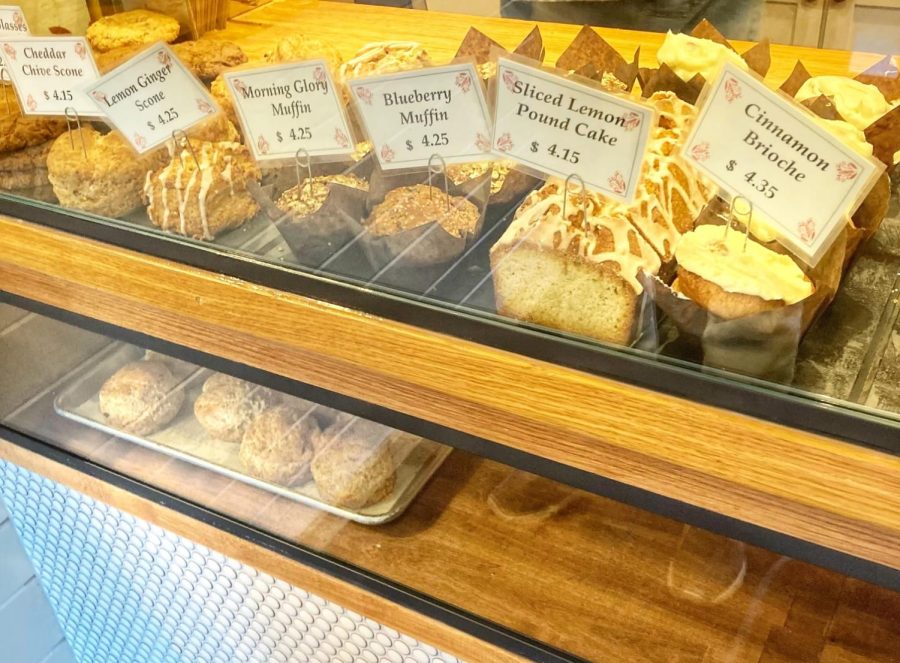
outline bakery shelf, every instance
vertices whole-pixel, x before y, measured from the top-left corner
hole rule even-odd
[[[360,524],[255,486],[83,424],[53,414],[54,401],[101,358],[122,350],[104,336],[18,309],[23,315],[3,330],[17,358],[44,382],[10,389],[20,400],[4,405],[0,456],[291,581],[401,629],[408,629],[469,660],[666,660],[674,650],[689,658],[701,654],[717,660],[727,654],[740,661],[762,661],[779,653],[799,656],[822,652],[836,658],[852,654],[864,661],[879,661],[900,645],[900,624],[892,616],[900,605],[895,592],[561,484],[461,450],[454,451],[399,519],[377,527]],[[49,361],[42,359],[40,338],[58,340],[61,351]],[[4,370],[12,355],[2,355]]]

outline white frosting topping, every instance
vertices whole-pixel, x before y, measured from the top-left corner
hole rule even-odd
[[[386,41],[364,44],[354,57],[340,66],[338,72],[338,78],[343,82],[364,76],[376,74],[383,74],[420,68],[430,64],[429,57],[421,43],[412,41]]]
[[[842,118],[859,129],[864,129],[892,109],[890,105],[876,86],[860,82],[850,78],[839,76],[810,77],[801,87],[795,96],[798,102],[824,95],[831,98]]]
[[[733,62],[744,69],[748,68],[746,63],[739,54],[723,45],[707,39],[699,38],[684,34],[669,31],[657,53],[657,60],[670,66],[681,79],[688,81],[699,73],[708,81],[713,78],[722,62],[726,60]]]
[[[811,295],[814,289],[812,283],[790,257],[775,252],[752,240],[746,239],[744,234],[734,230],[725,233],[725,226],[703,225],[683,236],[676,250],[676,259],[680,267],[700,277],[717,285],[727,292],[756,296],[768,301],[783,301],[789,305],[800,301]]]

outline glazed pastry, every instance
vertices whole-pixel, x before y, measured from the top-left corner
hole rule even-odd
[[[0,155],[10,152],[43,144],[63,133],[66,129],[66,121],[62,118],[46,116],[29,116],[23,115],[16,95],[11,88],[0,86]]]
[[[677,248],[678,276],[673,288],[717,316],[727,319],[739,318],[798,303],[814,293],[814,285],[790,257],[773,251],[735,231],[725,232],[725,226],[703,225],[684,235]]]
[[[280,405],[265,410],[251,422],[244,433],[239,452],[240,459],[250,476],[289,487],[295,487],[308,481],[311,476],[310,464],[313,459],[313,438],[320,433],[317,421],[310,413],[287,405]]]
[[[141,206],[141,183],[147,173],[159,163],[160,157],[159,152],[141,156],[136,155],[130,145],[117,130],[104,135],[89,126],[85,126],[78,130],[65,133],[54,141],[47,158],[48,176],[61,205],[103,216],[120,217]]]
[[[324,59],[332,75],[336,74],[343,61],[341,54],[331,43],[321,40],[298,34],[290,36],[279,41],[271,52],[265,54],[265,58],[268,62],[279,63],[317,59]]]
[[[179,381],[165,365],[160,362],[142,360],[130,363],[118,370],[103,385],[99,393],[99,408],[106,422],[114,428],[138,435],[149,435],[159,430],[171,422],[181,409],[184,399],[184,391],[178,387]]]
[[[311,470],[319,494],[326,502],[349,509],[360,509],[385,499],[393,493],[396,481],[396,472],[391,452],[392,430],[369,421],[357,419],[350,422],[339,422],[321,434],[320,450],[312,462]]]
[[[233,42],[208,39],[182,42],[174,45],[172,49],[180,60],[199,78],[205,82],[210,82],[230,68],[247,62],[247,57],[241,48]]]
[[[364,191],[368,191],[368,183],[354,175],[348,174],[337,174],[339,175],[317,176],[306,179],[301,183],[283,192],[276,202],[276,206],[283,212],[293,214],[296,219],[308,216],[318,211],[324,203],[331,188],[332,183]]]
[[[105,16],[89,26],[86,35],[91,46],[95,51],[104,52],[120,47],[151,44],[159,41],[172,42],[179,36],[180,28],[178,21],[162,14],[142,9],[138,9]]]
[[[808,78],[800,88],[794,97],[799,101],[825,96],[832,100],[837,111],[844,120],[862,131],[892,109],[891,105],[876,86],[860,82],[850,78],[838,76],[820,76]]]
[[[630,222],[621,207],[591,192],[586,195],[577,189],[572,189],[564,200],[562,181],[552,179],[544,187],[530,195],[519,209],[511,225],[491,250],[490,257],[498,310],[502,315],[615,343],[629,343],[638,317],[639,298],[644,289],[638,279],[641,272],[656,274],[660,267],[660,258]]]
[[[435,221],[450,235],[457,238],[462,238],[475,232],[480,216],[478,208],[470,201],[460,196],[450,196],[441,189],[423,184],[418,184],[394,189],[387,194],[382,202],[375,206],[366,222],[366,228],[375,237],[400,233]]]
[[[421,68],[431,64],[430,58],[420,43],[408,41],[387,41],[367,44],[358,51],[355,56],[340,66],[338,76],[341,83],[360,77],[397,72]]]
[[[669,31],[666,35],[663,43],[657,52],[657,59],[660,64],[665,63],[681,78],[685,81],[691,80],[695,75],[700,74],[708,81],[712,79],[723,61],[728,60],[744,69],[748,69],[747,64],[738,53],[722,44],[706,39]]]
[[[246,185],[260,180],[260,171],[251,158],[247,148],[235,142],[197,142],[191,139],[191,148],[184,145],[168,164],[147,174],[144,183],[144,199],[151,222],[162,229],[197,239],[210,240],[222,232],[238,227],[255,215],[259,207]]]
[[[263,410],[278,403],[280,399],[276,393],[266,388],[220,373],[216,373],[206,380],[200,394],[194,404],[194,416],[211,437],[227,442],[240,443],[249,425]]]

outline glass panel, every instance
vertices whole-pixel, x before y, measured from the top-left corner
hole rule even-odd
[[[719,661],[818,660],[891,661],[900,649],[900,594],[529,474],[465,452],[418,441],[371,424],[355,423],[321,447],[321,423],[337,421],[344,426],[352,419],[320,405],[310,413],[309,404],[236,382],[223,386],[223,376],[161,355],[146,357],[144,351],[65,324],[6,306],[0,306],[0,421],[7,426],[291,542],[325,554],[585,659],[607,661]],[[408,472],[428,473],[411,467],[412,450],[395,470],[393,491],[384,490],[384,464],[370,459],[390,445],[392,457],[416,444],[443,459],[425,483],[411,491],[410,503],[382,523],[359,522],[364,508],[346,501],[370,495],[389,503],[401,490]],[[340,512],[302,497],[327,483],[333,488],[332,498],[346,502]],[[292,429],[270,413],[288,411]],[[143,399],[121,397],[129,383]],[[311,465],[313,482],[294,481]],[[243,437],[232,434],[245,425]]]
[[[585,368],[604,364],[602,357],[628,358],[649,375],[661,364],[673,372],[704,376],[708,394],[719,384],[736,385],[777,398],[786,395],[890,426],[900,425],[900,407],[893,339],[898,332],[897,275],[900,270],[900,221],[895,168],[881,181],[819,270],[804,269],[816,292],[795,304],[784,284],[804,282],[798,261],[790,261],[773,288],[758,296],[759,279],[742,276],[725,290],[715,276],[695,278],[689,269],[676,280],[677,245],[694,225],[722,224],[723,209],[713,186],[673,153],[683,143],[695,109],[688,103],[676,102],[646,162],[637,201],[623,211],[601,197],[592,204],[589,229],[563,218],[564,189],[505,161],[449,168],[449,183],[422,170],[398,175],[381,171],[363,141],[352,161],[313,163],[308,171],[291,163],[257,169],[241,139],[233,102],[219,74],[231,66],[258,65],[320,55],[347,61],[333,71],[338,80],[422,64],[427,59],[405,40],[421,42],[432,64],[450,62],[472,25],[512,50],[531,27],[496,17],[527,9],[540,22],[548,65],[558,62],[585,20],[601,24],[631,16],[640,33],[602,32],[624,58],[641,45],[641,65],[652,68],[663,37],[651,31],[689,29],[699,17],[708,16],[729,36],[816,43],[819,33],[822,2],[518,2],[481,8],[494,16],[440,15],[370,6],[284,0],[239,13],[214,37],[233,40],[232,46],[189,45],[198,25],[184,25],[176,48],[226,111],[193,130],[190,148],[183,143],[138,159],[120,136],[98,121],[76,136],[60,120],[19,119],[0,156],[0,212],[16,196],[32,201],[36,210],[64,208],[71,216],[165,237],[186,247],[215,245],[233,255],[260,258],[275,266],[366,288],[374,310],[386,296],[523,333],[509,349],[523,351],[531,334],[591,356]],[[779,86],[800,57],[815,74],[853,75],[877,61],[877,55],[774,48],[767,81]],[[95,40],[102,69],[111,68],[136,49],[99,51],[106,43]],[[364,42],[383,39],[401,42],[353,57]],[[892,14],[882,17],[884,35],[897,35],[900,21]],[[900,135],[892,128],[872,141],[900,146]],[[767,257],[784,250],[770,241],[758,253]],[[762,223],[751,226],[761,246],[768,238]],[[714,305],[707,295],[723,289],[725,306]],[[4,89],[12,117],[19,115],[14,95]],[[317,41],[292,38],[300,27]],[[570,216],[582,214],[575,191]],[[858,135],[861,128],[842,125],[845,136]],[[884,110],[897,101],[882,98],[875,106]],[[672,100],[663,97],[652,102],[661,110]],[[895,86],[884,85],[888,97],[900,95]],[[797,37],[805,31],[816,32],[816,40]],[[459,10],[474,11],[475,4],[460,3]],[[99,13],[115,13],[114,2]],[[431,10],[450,8],[430,1]],[[591,67],[602,65],[595,51]],[[764,277],[768,269],[748,270]]]

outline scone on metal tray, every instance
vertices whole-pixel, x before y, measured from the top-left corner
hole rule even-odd
[[[86,35],[93,50],[103,52],[122,47],[140,45],[148,45],[159,41],[172,42],[178,37],[181,29],[178,21],[165,15],[143,9],[138,9],[105,16],[89,26]]]
[[[247,62],[247,56],[237,44],[229,41],[209,39],[200,39],[175,44],[172,48],[178,58],[199,78],[203,81],[209,83],[229,68],[240,65]]]
[[[288,487],[295,487],[306,483],[311,476],[310,465],[314,455],[313,438],[320,433],[319,423],[309,410],[284,404],[266,409],[253,420],[246,429],[241,442],[239,457],[248,474],[259,479]]]
[[[60,117],[40,116],[29,116],[23,115],[15,93],[8,87],[0,86],[0,154],[5,154],[26,148],[42,144],[62,134],[66,129],[66,120]]]
[[[197,239],[210,240],[225,231],[239,227],[257,213],[259,205],[247,189],[248,184],[259,181],[261,174],[246,147],[234,142],[201,142],[191,139],[188,144],[182,144],[168,163],[146,175],[143,192],[149,218],[153,224],[163,229]]]
[[[0,191],[13,192],[32,189],[49,185],[47,166],[47,157],[51,148],[53,140],[40,144],[9,153],[0,153]]]
[[[146,174],[160,163],[160,151],[141,156],[137,155],[118,130],[103,135],[89,125],[59,136],[53,144],[47,158],[48,176],[56,195],[63,206],[109,217],[120,217],[141,206],[142,185]]]
[[[266,409],[278,403],[280,398],[277,393],[269,389],[220,373],[215,373],[206,380],[198,397],[194,403],[194,413],[196,418],[211,437],[227,442],[240,443],[247,429],[254,419]]]
[[[106,422],[118,430],[143,436],[156,432],[171,422],[181,409],[185,397],[183,389],[179,388],[179,380],[162,362],[141,360],[127,364],[114,373],[103,385],[99,393],[99,408]]]
[[[320,449],[312,462],[312,473],[319,495],[329,503],[349,509],[359,509],[376,503],[387,498],[393,493],[396,482],[396,470],[390,444],[395,435],[394,430],[373,422],[357,418],[349,420],[340,420],[321,433],[316,447]]]

